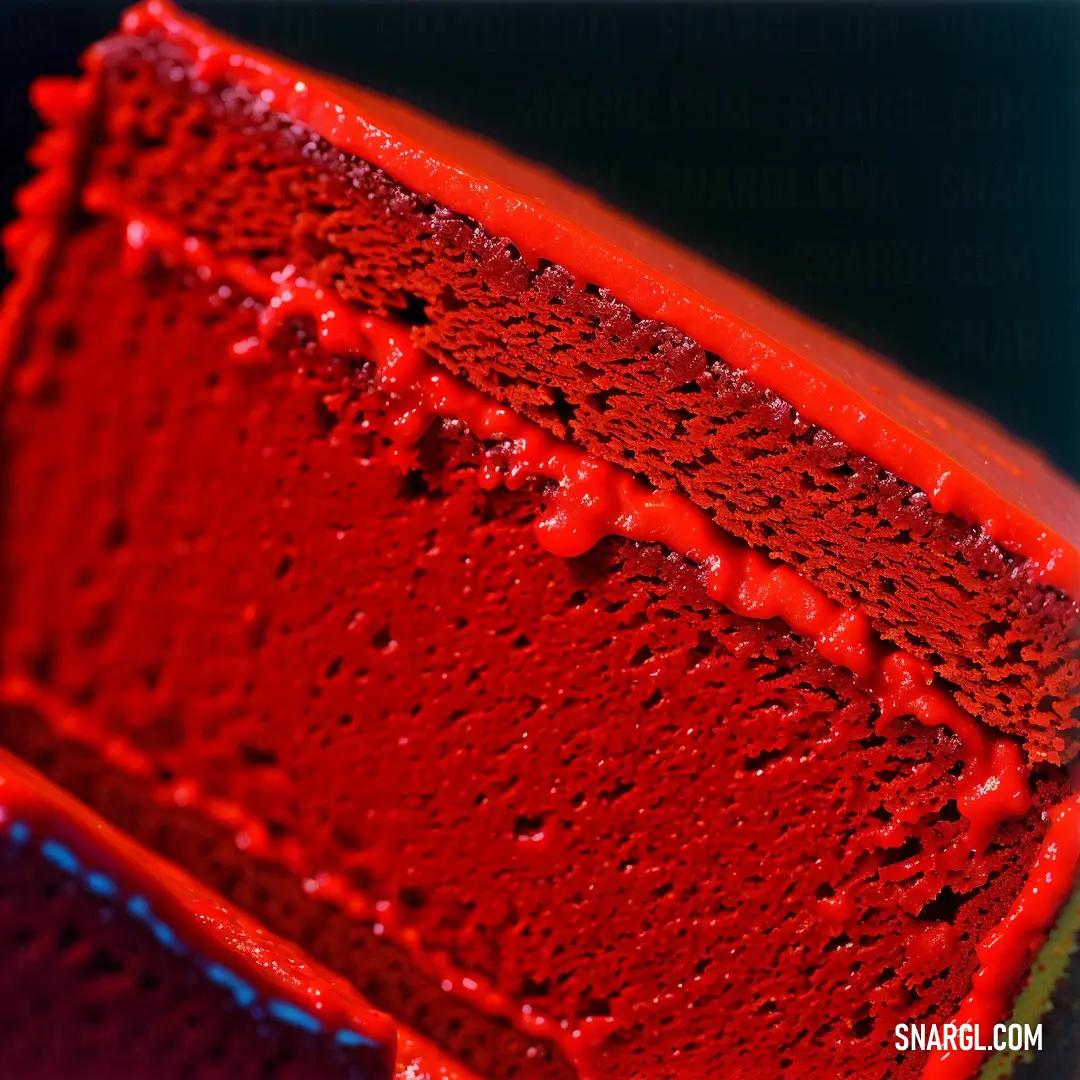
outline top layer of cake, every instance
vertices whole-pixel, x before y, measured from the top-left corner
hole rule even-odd
[[[224,73],[239,77],[276,110],[292,116],[337,146],[379,166],[412,190],[483,223],[491,233],[508,238],[531,266],[546,260],[567,268],[579,280],[607,289],[642,317],[670,323],[791,404],[803,416],[928,494],[933,509],[980,525],[1003,546],[1034,561],[1038,575],[1068,592],[1080,592],[1080,491],[1039,456],[977,412],[912,379],[884,359],[805,318],[738,279],[625,217],[549,172],[514,157],[485,140],[466,135],[407,106],[311,72],[239,44],[157,0],[128,13],[123,28],[134,35],[157,29],[192,55],[195,76],[212,79]]]
[[[487,187],[490,214],[480,222],[434,199],[417,173],[417,193],[402,180],[438,160],[457,177],[470,177],[470,140],[455,134],[465,165],[451,155],[441,126],[376,97],[362,122],[353,114],[364,95],[251,53],[157,4],[127,15],[124,34],[95,48],[77,97],[99,120],[68,118],[75,99],[38,87],[38,105],[54,127],[35,153],[47,170],[19,200],[25,218],[4,232],[9,253],[30,291],[44,224],[74,203],[85,178],[113,187],[122,206],[172,224],[222,257],[241,257],[266,276],[291,268],[309,280],[332,285],[344,302],[375,313],[405,311],[415,342],[446,367],[554,434],[704,508],[717,525],[793,568],[838,604],[862,609],[880,637],[930,663],[968,713],[1024,739],[1032,759],[1065,760],[1074,754],[1080,665],[1075,638],[1079,607],[1047,582],[1065,565],[1049,558],[1040,563],[998,543],[976,520],[934,510],[940,484],[925,492],[882,466],[887,451],[860,452],[868,435],[918,457],[941,446],[913,440],[900,444],[860,406],[851,445],[838,438],[851,388],[837,390],[837,415],[827,430],[740,368],[757,338],[734,335],[730,353],[714,353],[676,326],[633,309],[604,285],[603,265],[593,265],[600,282],[573,277],[605,244],[544,243],[560,263],[529,252],[534,268],[498,230],[513,216],[546,221],[557,188],[572,200],[593,202],[535,169],[541,203]],[[375,138],[363,151],[374,161],[392,157],[393,175],[320,137],[318,124],[341,145],[391,125],[367,117],[413,116],[442,154],[419,142]],[[343,96],[328,115],[303,116],[315,87]],[[629,248],[666,243],[622,221],[620,237]],[[894,371],[900,403],[928,391]],[[812,330],[844,356],[859,350],[819,329]],[[1066,514],[1077,501],[1070,484],[1056,478]],[[754,293],[760,324],[767,310],[799,321]],[[495,162],[502,153],[478,141],[476,154]],[[533,176],[533,168],[510,162],[515,177]],[[622,283],[636,296],[648,275]],[[92,153],[64,149],[92,138]],[[1031,453],[1005,443],[1013,461]],[[25,305],[5,304],[8,321]],[[802,383],[787,390],[798,406]]]
[[[748,333],[728,340],[732,353],[714,353],[675,325],[652,318],[638,278],[622,282],[646,307],[636,311],[604,285],[603,265],[593,266],[600,282],[574,277],[604,244],[550,244],[534,269],[500,233],[509,212],[536,221],[548,214],[558,182],[537,170],[544,203],[492,193],[487,219],[479,222],[432,198],[430,185],[412,191],[403,181],[436,153],[419,141],[392,161],[393,175],[319,136],[320,125],[338,143],[384,127],[367,116],[414,114],[382,99],[344,127],[323,116],[303,117],[314,82],[230,43],[159,6],[128,15],[123,36],[106,41],[90,59],[106,73],[88,176],[114,186],[123,205],[170,222],[223,257],[245,257],[264,275],[290,267],[309,280],[333,285],[342,299],[366,311],[406,311],[416,342],[445,366],[542,427],[642,477],[659,490],[681,493],[711,514],[716,525],[790,565],[838,604],[862,608],[880,637],[931,663],[969,713],[1024,739],[1032,757],[1060,761],[1073,755],[1080,666],[1074,637],[1078,608],[1046,582],[1065,565],[1047,558],[1042,564],[996,542],[977,520],[934,510],[944,490],[934,481],[926,492],[888,471],[888,448],[861,452],[867,438],[903,449],[911,460],[941,447],[924,441],[897,442],[864,408],[847,409],[842,386],[829,430],[808,421],[801,411],[804,385],[824,385],[825,375],[787,389],[797,407],[739,369],[757,339]],[[929,392],[894,371],[900,404]],[[405,142],[376,139],[363,149],[376,163]],[[1004,441],[995,452],[1006,465],[1031,454]],[[851,445],[836,437],[845,416],[858,414]],[[837,356],[855,355],[856,348],[816,328],[813,333],[836,344]],[[623,222],[621,239],[631,247],[648,235]],[[1070,484],[1057,478],[1065,513],[1077,501]],[[755,294],[760,324],[766,310],[795,319]],[[457,177],[471,176],[467,164],[444,165]],[[510,164],[515,176],[532,175],[530,167]],[[480,142],[477,154],[501,156]],[[355,93],[329,83],[326,92]]]

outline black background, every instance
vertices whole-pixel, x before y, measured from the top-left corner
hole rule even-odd
[[[740,5],[388,3],[234,0],[186,5],[223,28],[273,50],[400,97],[545,162],[805,310],[976,403],[1080,477],[1080,362],[1077,358],[1080,216],[1077,143],[1080,132],[1080,7],[1064,5]],[[0,207],[9,208],[12,190],[30,175],[22,157],[38,126],[26,102],[26,86],[36,74],[74,71],[79,50],[117,25],[119,3],[0,0]],[[1044,1078],[1075,1075],[1079,964],[1047,1036],[1048,1051],[1026,1073]]]
[[[1080,134],[1080,7],[1064,5],[749,5],[385,3],[320,3],[313,0],[220,0],[186,5],[224,28],[279,52],[398,96],[545,162],[798,306],[983,407],[1080,477],[1080,367],[1075,296],[1080,285],[1077,139]],[[37,127],[24,96],[34,74],[72,70],[80,48],[116,25],[117,3],[1,0],[2,207],[28,173],[21,156]]]

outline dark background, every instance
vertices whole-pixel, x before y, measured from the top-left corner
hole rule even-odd
[[[1077,138],[1080,133],[1080,6],[1038,4],[840,5],[355,3],[308,0],[220,0],[186,5],[230,31],[306,62],[396,95],[545,162],[805,310],[976,403],[1080,477],[1080,368],[1075,295],[1080,284]],[[81,46],[114,28],[121,5],[100,0],[0,0],[1,207],[28,173],[21,157],[37,126],[25,100],[26,85],[36,73],[71,71]]]
[[[185,5],[226,29],[276,51],[393,94],[548,164],[794,304],[975,402],[1080,478],[1080,361],[1077,357],[1080,210],[1080,6],[1035,4],[843,5],[476,4],[471,2],[321,3],[314,0],[219,0]],[[22,157],[38,126],[25,100],[27,84],[35,74],[73,71],[80,48],[114,28],[122,5],[101,0],[0,0],[0,213],[7,214],[13,189],[30,175]],[[1021,1074],[1046,1079],[1077,1075],[1080,963],[1044,1036],[1048,1051]]]

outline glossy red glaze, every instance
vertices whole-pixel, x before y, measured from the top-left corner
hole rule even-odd
[[[387,1070],[400,1080],[473,1080],[472,1075],[423,1039],[371,1007],[352,988],[212,892],[181,869],[138,844],[4,750],[0,749],[0,830],[22,822],[37,833],[64,843],[84,867],[106,875],[119,886],[120,895],[146,897],[154,914],[193,952],[238,974],[263,996],[285,1000],[315,1017],[331,1035],[336,1028],[354,1031],[377,1045]]]
[[[786,565],[777,565],[716,527],[702,510],[680,495],[652,491],[625,471],[574,448],[449,373],[413,345],[407,325],[354,311],[333,292],[296,276],[291,266],[267,277],[242,259],[217,259],[205,244],[142,212],[124,207],[110,185],[94,184],[82,193],[87,210],[123,220],[133,270],[150,254],[195,269],[201,281],[235,284],[264,305],[259,320],[260,336],[237,342],[233,359],[242,363],[260,359],[266,343],[295,319],[310,320],[325,351],[340,356],[359,355],[375,363],[378,386],[391,404],[392,438],[404,459],[436,418],[461,421],[483,442],[502,444],[505,454],[479,474],[481,486],[519,488],[534,478],[554,481],[535,526],[541,545],[563,558],[582,555],[609,534],[665,546],[704,568],[709,594],[731,611],[750,618],[783,620],[796,632],[814,641],[821,656],[850,670],[878,701],[881,726],[906,715],[951,730],[960,738],[964,768],[956,783],[957,806],[971,824],[960,845],[935,859],[920,855],[880,870],[883,879],[902,880],[920,872],[931,896],[945,883],[945,871],[961,867],[972,849],[981,852],[993,841],[1003,820],[1024,815],[1030,807],[1029,769],[1018,746],[969,716],[934,681],[933,666],[900,650],[885,647],[858,608],[842,608]],[[1069,893],[1080,861],[1074,803],[1056,808],[1053,823],[1030,878],[1004,924],[978,947],[982,968],[962,1014],[989,1024],[1005,1016],[1014,991]],[[606,1035],[603,1022],[565,1033],[540,1014],[519,1012],[503,995],[477,980],[445,967],[440,973],[448,989],[466,993],[485,1010],[559,1042],[582,1075],[589,1075],[590,1050]],[[952,1055],[945,1073],[929,1071],[928,1076],[963,1078],[977,1063],[970,1055]],[[396,924],[388,909],[382,919],[388,933],[403,933],[403,942],[422,957],[422,945]],[[898,819],[863,839],[886,844],[905,822]],[[351,903],[341,881],[318,885],[333,901]],[[823,907],[841,916],[845,897],[823,900]],[[907,948],[917,950],[923,943],[911,938]]]
[[[1080,587],[1080,491],[1039,455],[1006,434],[982,414],[909,377],[887,361],[811,321],[738,279],[616,212],[546,170],[516,158],[486,140],[467,135],[402,104],[312,72],[228,38],[161,0],[151,0],[128,11],[122,30],[131,35],[159,33],[189,54],[198,77],[209,83],[243,83],[282,113],[292,116],[339,147],[377,165],[406,186],[484,224],[493,234],[508,237],[531,264],[541,257],[566,267],[582,283],[602,285],[641,316],[670,323],[795,406],[802,415],[927,493],[934,508],[982,525],[1002,546],[1033,559],[1046,582],[1075,593]]]

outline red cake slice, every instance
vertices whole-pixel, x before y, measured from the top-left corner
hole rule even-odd
[[[971,1077],[984,1055],[979,1049],[897,1050],[896,1024],[980,1024],[983,1040],[1003,1017],[1077,876],[1080,810],[1066,771],[1077,750],[1080,492],[987,420],[534,167],[396,103],[263,55],[156,1],[129,12],[119,33],[88,52],[81,81],[38,83],[35,100],[51,128],[34,153],[43,173],[24,193],[6,245],[17,274],[0,319],[6,362],[1,741],[149,849],[164,854],[485,1078],[530,1078]]]

